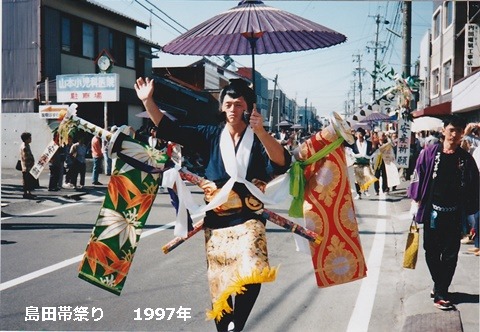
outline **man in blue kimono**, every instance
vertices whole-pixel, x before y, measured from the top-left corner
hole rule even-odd
[[[479,208],[479,173],[473,157],[460,147],[461,139],[467,122],[457,115],[451,115],[443,120],[444,126],[442,133],[444,138],[442,143],[426,146],[420,153],[408,192],[408,196],[414,200],[412,212],[415,216],[417,222],[424,224],[424,246],[426,260],[434,285],[431,295],[435,306],[442,310],[455,309],[448,299],[448,290],[455,272],[460,246],[462,219],[477,212]]]
[[[212,310],[207,313],[208,318],[214,319],[218,331],[242,331],[260,290],[260,283],[275,280],[276,269],[269,267],[265,231],[265,220],[258,214],[263,208],[262,197],[266,183],[274,177],[287,171],[290,165],[291,155],[263,127],[263,118],[255,109],[255,94],[244,80],[231,80],[230,84],[223,89],[220,96],[222,122],[218,125],[181,126],[163,116],[153,99],[154,80],[138,78],[134,88],[157,129],[157,137],[183,145],[193,151],[198,152],[204,161],[206,182],[200,186],[204,191],[207,208],[204,223],[208,269],[208,276],[212,301]]]

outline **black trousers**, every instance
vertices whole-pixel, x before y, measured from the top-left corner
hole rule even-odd
[[[389,188],[388,187],[387,175],[386,172],[385,164],[382,160],[380,167],[376,170],[374,174],[375,176],[379,181],[375,181],[374,184],[374,188],[376,193],[379,193],[380,180],[380,177],[382,177],[382,192],[387,192]]]
[[[235,301],[234,306],[231,296],[228,300],[230,307],[234,309],[231,313],[225,314],[219,322],[215,322],[216,324],[217,331],[222,332],[228,331],[228,325],[233,321],[235,327],[233,331],[242,331],[244,327],[248,317],[259,294],[261,288],[261,284],[251,284],[246,286],[247,290],[244,294],[240,294],[235,296]]]
[[[24,194],[28,193],[32,190],[36,188],[36,179],[30,174],[30,170],[27,170],[29,171],[22,172],[23,188]]]
[[[54,164],[50,164],[49,167],[50,173],[48,189],[52,190],[58,187],[59,187],[60,178],[62,173],[61,172],[61,167],[63,167],[64,166]]]
[[[85,184],[86,164],[82,163],[75,159],[73,165],[71,182],[73,185],[77,185],[77,179],[80,174],[80,181],[79,181],[81,186],[84,186]]]
[[[435,228],[431,228],[431,222],[426,223],[424,227],[424,245],[426,261],[428,267],[434,284],[435,296],[439,296],[445,298],[448,294],[448,289],[452,281],[456,268],[460,246],[461,230],[461,223],[457,212],[452,212],[448,213],[444,212],[437,212],[438,214],[435,220]]]
[[[357,183],[355,183],[356,193],[359,195],[363,194],[362,193],[360,187]]]

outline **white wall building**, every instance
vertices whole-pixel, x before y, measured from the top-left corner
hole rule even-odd
[[[417,110],[412,114],[416,117],[421,116],[442,116],[453,113],[461,113],[470,121],[480,121],[480,104],[479,100],[480,92],[479,84],[480,78],[480,1],[436,1],[432,18],[431,33],[427,33],[421,43],[419,76],[422,81],[418,106]]]

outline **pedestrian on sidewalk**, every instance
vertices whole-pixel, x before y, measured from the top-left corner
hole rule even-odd
[[[103,140],[102,143],[102,148],[104,163],[104,167],[105,175],[110,176],[111,176],[112,168],[112,160],[108,154],[108,142],[107,140]],[[116,126],[111,127],[108,127],[107,130],[112,133],[114,132],[114,127],[116,128]]]
[[[471,155],[460,147],[461,140],[467,122],[458,115],[450,115],[444,119],[442,133],[444,138],[442,143],[425,146],[417,161],[412,181],[408,190],[408,196],[413,199],[412,210],[417,222],[424,224],[424,246],[426,260],[434,285],[431,295],[435,306],[442,310],[455,309],[449,298],[448,289],[452,281],[456,268],[460,246],[462,218],[476,213],[479,209],[479,172],[474,159]]]
[[[381,147],[389,144],[388,140],[382,131],[377,133],[375,133],[378,137],[376,148],[374,144],[375,153],[375,157],[373,158],[373,162],[374,176],[379,180],[374,182],[374,188],[376,196],[378,196],[380,191],[380,178],[382,183],[382,193],[388,193],[389,189],[387,176],[386,167],[382,152]]]
[[[64,147],[60,147],[63,149],[65,161],[64,159],[64,166],[65,180],[62,186],[63,188],[67,189],[71,189],[75,188],[73,182],[72,177],[73,179],[73,159],[74,159],[70,153],[71,148],[73,144],[73,140],[71,136],[68,137],[68,142]]]
[[[63,162],[62,158],[63,154],[62,152],[63,148],[59,147],[49,161],[49,169],[50,173],[49,180],[48,191],[56,191],[60,190],[59,182],[60,184],[63,176]],[[54,141],[58,146],[58,133],[54,133]]]
[[[479,226],[480,212],[477,212],[473,217],[469,215],[469,224],[473,226],[474,231],[473,235],[473,239],[474,247],[468,249],[468,252],[475,254],[476,256],[480,256],[480,239]],[[476,163],[478,169],[480,170],[480,145],[472,144],[470,150],[470,152]],[[475,128],[474,135],[476,131],[477,143],[480,143],[480,139],[477,138],[480,134],[480,123],[472,123],[466,126],[465,134],[472,135],[472,128]],[[471,137],[467,137],[467,139],[471,139]]]
[[[91,151],[93,160],[92,179],[92,184],[95,185],[101,185],[103,184],[99,182],[99,175],[101,171],[103,159],[102,142],[101,138],[97,136],[93,136],[92,140],[91,141]]]
[[[36,185],[36,181],[34,177],[30,173],[30,171],[35,164],[35,160],[32,152],[31,151],[30,145],[32,141],[32,136],[30,132],[25,132],[21,134],[22,143],[20,147],[20,157],[22,169],[23,191],[23,198],[30,199],[36,198],[37,197],[30,192],[35,189]]]
[[[77,142],[72,145],[70,152],[73,160],[72,171],[72,184],[74,188],[81,189],[85,184],[86,163],[86,159],[87,147],[84,143],[85,139],[82,134],[80,135]],[[77,179],[80,174],[80,184],[81,185],[77,186]]]
[[[151,127],[149,131],[150,135],[148,138],[148,142],[149,146],[155,149],[157,149],[159,144],[159,140],[156,135],[157,135],[156,128],[157,127]]]

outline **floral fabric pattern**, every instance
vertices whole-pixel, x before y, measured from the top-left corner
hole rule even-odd
[[[276,269],[271,269],[269,265],[265,229],[264,224],[258,220],[252,219],[244,223],[236,226],[218,229],[205,228],[205,234],[207,261],[207,274],[209,282],[211,298],[213,305],[213,310],[206,314],[209,319],[220,319],[224,312],[231,312],[232,308],[229,307],[227,300],[229,296],[242,293],[246,284],[267,282],[275,280],[276,273]],[[224,248],[229,248],[228,252]]]
[[[83,259],[79,269],[79,277],[95,285],[105,289],[115,294],[120,295],[135,253],[140,237],[143,228],[158,190],[158,174],[151,174],[133,167],[118,158],[108,186],[108,191],[100,211]],[[134,141],[127,136],[122,143],[122,153],[136,158],[146,164],[158,166],[165,157],[152,152],[150,148],[142,143]]]
[[[310,246],[317,284],[321,288],[357,280],[366,276],[366,266],[360,241],[353,202],[348,179],[345,153],[343,147],[339,147],[323,159],[306,167],[304,173],[307,180],[305,191],[303,209],[307,227],[321,236],[323,240],[319,245],[310,242]],[[308,158],[327,145],[339,138],[332,127],[327,127],[300,145],[300,156],[303,160]]]
[[[242,197],[232,189],[228,194],[228,198],[226,202],[215,208],[212,210],[219,216],[227,216],[235,214],[240,213],[244,207],[245,207],[252,211],[258,211],[263,209],[263,203],[250,193]],[[215,183],[211,181],[205,180],[198,186],[204,191],[205,199],[208,203],[219,193],[221,189],[217,187]],[[251,182],[263,192],[265,191],[266,183],[257,179],[253,179]]]

